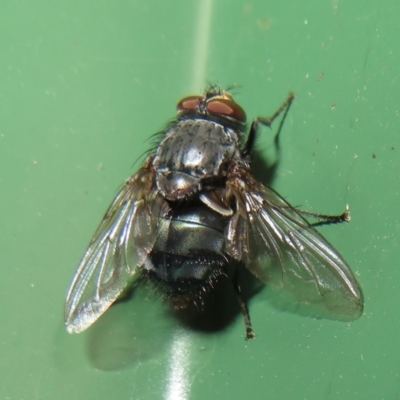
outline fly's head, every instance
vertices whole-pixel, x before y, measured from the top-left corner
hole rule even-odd
[[[178,116],[183,117],[187,116],[189,117],[196,116],[211,120],[216,120],[229,125],[239,128],[244,128],[246,121],[246,114],[242,107],[235,102],[229,92],[219,90],[214,87],[210,87],[203,96],[197,95],[185,97],[178,103],[177,108]]]

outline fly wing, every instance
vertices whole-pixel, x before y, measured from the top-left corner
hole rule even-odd
[[[78,333],[86,329],[100,317],[122,293],[127,286],[137,279],[140,268],[153,247],[157,236],[158,216],[166,210],[167,205],[163,198],[156,193],[154,181],[154,172],[150,169],[143,167],[139,172],[128,180],[111,205],[88,247],[75,274],[67,295],[65,307],[65,323],[69,333]]]
[[[300,213],[273,190],[261,184],[242,167],[237,167],[236,171],[228,181],[227,188],[232,191],[236,201],[236,212],[229,224],[226,235],[227,249],[231,256],[242,261],[253,274],[265,283],[285,290],[296,297],[304,304],[318,305],[323,310],[323,315],[345,320],[356,320],[361,314],[363,305],[361,290],[348,264],[327,240],[302,217]]]

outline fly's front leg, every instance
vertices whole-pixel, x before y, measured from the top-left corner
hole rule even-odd
[[[244,148],[243,155],[246,156],[250,155],[254,146],[258,132],[259,124],[261,124],[265,126],[270,127],[274,120],[284,111],[284,116],[281,124],[279,128],[278,135],[281,129],[282,124],[286,117],[288,111],[292,102],[295,97],[295,93],[289,93],[288,97],[278,110],[269,118],[262,117],[258,117],[254,119],[251,125],[250,131],[248,135],[246,143]]]

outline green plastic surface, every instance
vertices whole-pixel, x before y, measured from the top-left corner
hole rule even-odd
[[[397,0],[382,2],[301,1],[169,0],[164,1],[4,0],[0,5],[0,184],[1,190],[0,369],[0,399],[98,399],[400,399],[400,319],[399,214],[400,172],[400,86],[399,5]],[[365,313],[357,322],[347,323],[309,318],[275,309],[264,292],[253,297],[249,307],[257,339],[246,343],[241,314],[223,332],[211,333],[188,330],[166,317],[144,293],[111,309],[94,327],[80,335],[68,336],[63,323],[63,306],[67,288],[77,265],[97,225],[123,181],[137,169],[151,143],[147,139],[175,115],[175,105],[184,95],[202,93],[208,81],[237,86],[235,98],[251,118],[271,115],[291,90],[298,94],[282,129],[280,162],[272,185],[293,204],[313,212],[340,213],[348,203],[353,217],[350,223],[320,229],[344,256],[361,282],[365,298]],[[271,130],[264,129],[257,145],[266,155],[278,123]],[[135,330],[139,323],[145,326],[149,335],[138,340]]]

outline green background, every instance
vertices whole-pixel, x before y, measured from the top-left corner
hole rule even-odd
[[[209,1],[3,0],[0,6],[0,119],[1,250],[0,309],[0,399],[285,399],[400,399],[400,320],[399,215],[400,165],[399,120],[400,90],[399,9],[398,0],[377,1]],[[84,250],[102,216],[122,182],[138,168],[142,155],[151,145],[145,140],[175,115],[175,105],[182,96],[203,92],[207,81],[240,85],[236,99],[251,117],[272,114],[290,90],[298,95],[286,120],[281,139],[281,160],[272,185],[292,203],[314,212],[340,213],[348,203],[352,213],[352,223],[320,229],[345,257],[361,283],[365,297],[364,316],[352,323],[313,319],[275,309],[264,294],[254,296],[249,306],[257,339],[246,343],[241,315],[222,332],[210,334],[180,328],[159,312],[157,303],[138,298],[114,307],[92,328],[78,336],[67,335],[63,323],[63,305],[67,287]],[[272,133],[264,129],[257,146],[267,155]],[[135,326],[140,323],[147,327],[146,339],[136,337]]]

